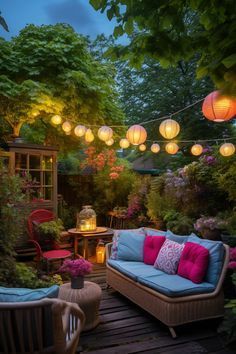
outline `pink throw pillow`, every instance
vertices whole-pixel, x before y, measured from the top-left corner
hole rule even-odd
[[[184,247],[184,244],[180,244],[176,242],[166,239],[160,250],[155,262],[154,267],[163,271],[167,273],[168,274],[176,274],[181,254]]]
[[[144,241],[143,259],[145,264],[154,265],[154,263],[161,248],[166,239],[165,236],[151,236],[147,235]]]
[[[180,259],[178,270],[177,274],[181,276],[190,280],[195,283],[201,283],[206,273],[208,267],[209,257],[209,250],[202,246],[198,244],[190,242],[186,242],[185,246]]]

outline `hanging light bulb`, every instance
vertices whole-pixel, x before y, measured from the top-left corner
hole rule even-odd
[[[112,138],[113,132],[113,131],[110,127],[106,126],[101,126],[103,127],[99,128],[98,132],[98,136],[100,140],[105,141],[106,141]]]
[[[166,144],[165,149],[169,154],[176,154],[178,152],[179,148],[177,144],[173,142],[170,142]]]
[[[140,146],[139,144],[139,150],[143,152],[146,150],[146,145],[145,144],[141,144]]]
[[[140,125],[132,125],[128,130],[126,134],[126,137],[131,144],[135,145],[139,145],[145,142],[147,137],[147,133],[145,129],[145,128]]]
[[[130,145],[129,141],[125,138],[124,138],[122,139],[121,139],[119,144],[122,149],[125,149],[129,147]]]
[[[93,134],[91,129],[87,129],[85,135],[85,141],[90,143],[91,142],[94,140],[94,134]]]
[[[175,120],[171,119],[166,119],[161,123],[159,127],[159,131],[162,136],[167,139],[171,139],[175,137],[179,134],[180,130],[180,126],[179,125]]]
[[[112,138],[110,139],[106,141],[105,140],[106,145],[110,146],[113,145],[114,141],[114,139]]]
[[[55,125],[58,125],[62,123],[62,119],[60,115],[55,115],[51,117],[51,123]]]
[[[74,133],[77,137],[81,137],[85,135],[86,129],[86,127],[82,125],[77,125],[74,129]]]
[[[62,125],[62,128],[65,133],[67,133],[71,132],[72,128],[72,126],[70,122],[69,121],[65,121]]]
[[[191,148],[191,152],[194,156],[198,156],[202,154],[203,150],[203,149],[202,145],[198,144],[194,144]]]
[[[223,143],[225,144],[221,145],[219,150],[221,155],[226,157],[229,156],[233,155],[235,152],[235,146],[231,143]]]
[[[236,101],[232,99],[231,98],[220,94],[220,91],[215,91],[211,93],[204,99],[204,101],[202,107],[202,111],[204,116],[208,119],[215,122],[222,122],[227,121],[234,117],[236,113]]]
[[[151,151],[154,153],[158,153],[160,151],[160,147],[159,144],[155,143],[154,142],[151,146]]]

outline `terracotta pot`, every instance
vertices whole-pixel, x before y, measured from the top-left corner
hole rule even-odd
[[[71,277],[71,288],[74,289],[80,289],[84,287],[84,276],[78,276],[76,277]]]

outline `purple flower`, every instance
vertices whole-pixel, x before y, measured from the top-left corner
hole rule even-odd
[[[78,258],[80,259],[70,260],[66,260],[64,261],[62,266],[59,268],[59,272],[67,273],[71,275],[73,277],[79,276],[83,276],[90,273],[92,270],[92,264],[88,261],[83,258]]]
[[[231,269],[236,270],[236,261],[231,261],[230,263],[229,261],[228,268]]]

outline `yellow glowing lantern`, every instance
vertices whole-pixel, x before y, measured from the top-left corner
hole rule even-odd
[[[169,154],[176,154],[178,152],[179,148],[177,144],[173,142],[170,142],[166,144],[165,149]]]
[[[103,127],[99,128],[98,132],[98,136],[100,140],[105,141],[109,140],[111,139],[113,134],[113,130],[110,127],[106,126],[101,126]]]
[[[139,144],[139,150],[143,152],[146,150],[146,145],[145,144],[141,144],[140,146]]]
[[[129,141],[125,138],[124,138],[122,139],[121,139],[119,144],[122,149],[125,149],[129,147],[130,145]]]
[[[89,143],[93,141],[94,139],[94,134],[93,134],[91,129],[87,129],[85,135],[85,141]]]
[[[87,206],[83,206],[82,209],[77,215],[76,230],[81,231],[92,231],[96,230],[96,214],[91,205],[85,205]]]
[[[154,153],[158,153],[160,151],[160,147],[159,144],[155,143],[154,142],[151,146],[151,151]]]
[[[112,138],[110,139],[106,141],[105,140],[106,145],[110,146],[113,145],[114,141],[114,139]]]
[[[82,125],[77,125],[74,129],[74,133],[77,137],[81,137],[85,135],[86,129],[86,127]]]
[[[167,139],[171,139],[175,137],[179,134],[180,130],[180,126],[179,125],[175,120],[171,119],[166,119],[161,123],[159,127],[159,131],[162,136]]]
[[[145,142],[147,137],[147,133],[145,129],[145,128],[140,125],[132,125],[128,130],[126,134],[126,137],[131,144],[135,145],[139,145]]]
[[[204,99],[204,101],[202,107],[202,111],[204,116],[208,119],[215,122],[222,122],[227,121],[234,117],[236,113],[236,101],[232,99],[231,98],[220,94],[220,91],[215,91],[211,93]]]
[[[235,152],[235,146],[231,143],[223,143],[225,144],[221,145],[219,150],[221,155],[226,157],[229,156],[233,155]]]
[[[105,259],[105,245],[103,241],[101,240],[99,240],[99,241],[96,248],[96,262],[99,263],[104,263]]]
[[[202,145],[198,144],[194,144],[191,148],[191,152],[194,156],[198,156],[202,154],[203,150],[203,149]]]
[[[70,133],[72,129],[72,126],[70,122],[69,121],[65,121],[62,125],[62,128],[65,133]]]
[[[53,117],[52,115],[51,122],[52,124],[57,125],[61,124],[62,123],[62,119],[60,115],[54,115]]]

